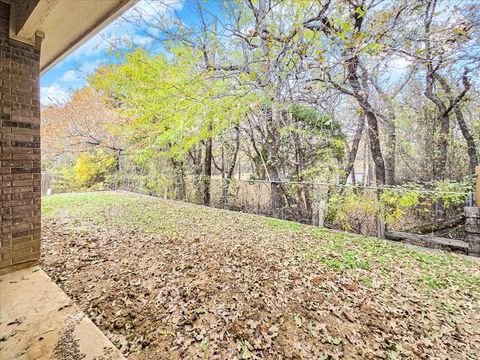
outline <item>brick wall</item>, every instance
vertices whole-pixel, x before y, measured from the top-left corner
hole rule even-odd
[[[1,177],[1,207],[0,211],[1,225],[0,269],[3,273],[8,267],[19,264],[23,264],[38,260],[40,253],[40,184],[41,180],[40,159],[40,111],[39,88],[39,62],[40,54],[39,45],[33,46],[10,39],[8,35],[9,19],[9,5],[0,2],[0,51],[1,145],[0,159],[1,163],[0,173]]]

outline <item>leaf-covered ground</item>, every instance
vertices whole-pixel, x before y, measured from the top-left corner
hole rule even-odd
[[[232,359],[236,358],[297,359],[477,359],[480,352],[480,262],[451,254],[415,251],[404,246],[375,239],[324,230],[295,223],[124,193],[97,193],[54,195],[43,199],[43,244],[42,267],[130,359]]]

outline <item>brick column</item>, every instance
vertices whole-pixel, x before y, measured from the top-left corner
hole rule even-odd
[[[0,167],[1,183],[1,206],[0,210],[1,222],[0,272],[9,271],[20,266],[27,266],[36,262],[40,255],[40,192],[41,173],[40,154],[40,114],[39,79],[40,40],[35,47],[9,38],[9,5],[0,1],[0,91],[1,101],[0,105],[1,137]]]
[[[480,207],[464,207],[465,217],[465,224],[466,240],[469,246],[468,253],[470,255],[480,256]]]

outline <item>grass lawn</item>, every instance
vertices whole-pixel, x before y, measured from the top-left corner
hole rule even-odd
[[[335,232],[295,223],[120,192],[89,193],[53,195],[42,199],[43,220],[42,267],[85,312],[129,359],[174,359],[178,358],[223,359],[239,358],[302,359],[477,359],[480,352],[480,261],[440,252],[424,252],[372,238]]]

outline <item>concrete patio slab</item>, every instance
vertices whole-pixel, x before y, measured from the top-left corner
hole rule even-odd
[[[97,360],[106,359],[124,359],[121,353],[72,301],[50,278],[43,270],[36,266],[5,274],[0,276],[0,351],[2,359],[93,359]]]

